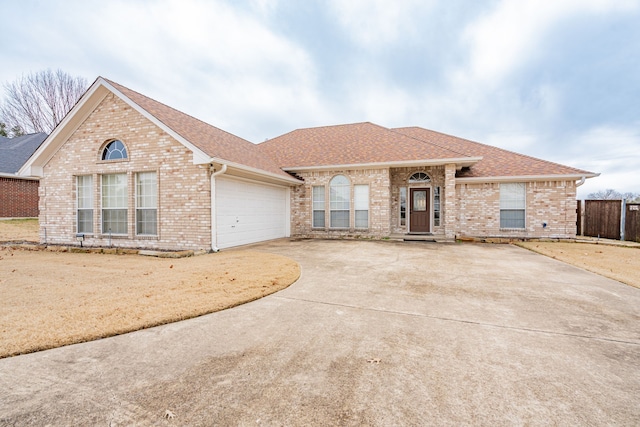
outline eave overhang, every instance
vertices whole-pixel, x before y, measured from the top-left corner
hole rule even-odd
[[[226,164],[228,169],[227,174],[276,184],[297,185],[303,184],[303,181],[292,176],[281,175],[269,172],[237,163],[218,158],[213,157],[204,162],[197,163],[195,164],[206,165],[204,164],[212,165],[216,168]]]
[[[501,182],[533,181],[566,181],[579,180],[583,178],[591,178],[600,176],[600,173],[586,173],[582,174],[566,174],[544,175],[525,175],[503,176],[473,177],[467,177],[455,178],[456,183],[478,183]]]
[[[463,158],[431,159],[385,162],[358,163],[352,164],[336,164],[328,165],[306,166],[283,167],[282,169],[287,172],[321,171],[334,170],[343,170],[348,169],[352,170],[363,169],[378,169],[408,167],[435,166],[440,166],[448,164],[455,164],[458,171],[465,167],[470,167],[482,159],[482,157],[465,157]]]

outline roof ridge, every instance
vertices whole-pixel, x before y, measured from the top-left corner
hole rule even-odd
[[[455,136],[449,134],[420,127],[421,126],[415,126],[411,127],[406,127],[405,129],[415,128],[424,130],[450,137],[459,139],[467,142],[485,147],[489,149],[498,150],[502,151],[522,157],[539,161],[561,167],[568,168],[581,172],[589,172],[587,171],[570,166],[555,162],[532,156],[533,155],[524,154],[520,153],[510,150],[479,142],[464,138]]]
[[[413,136],[405,134],[402,132],[395,129],[403,129],[401,128],[390,128],[389,130],[393,132],[398,133],[409,138],[414,139],[420,142],[436,146],[445,150],[460,154],[463,156],[468,157],[473,157],[470,155],[453,149],[436,143],[431,141],[427,141],[420,138],[417,138]],[[448,135],[446,136],[450,136],[452,135]],[[429,129],[424,129],[427,130]],[[447,134],[442,134],[445,135]]]

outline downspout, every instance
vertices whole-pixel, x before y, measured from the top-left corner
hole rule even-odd
[[[210,165],[210,170],[212,173],[210,177],[211,195],[210,205],[211,213],[211,248],[212,252],[217,252],[220,250],[217,246],[216,210],[215,201],[216,197],[215,186],[215,178],[220,175],[224,174],[227,170],[227,165],[222,163],[222,167],[219,171],[215,171],[214,165]]]
[[[584,202],[580,201],[580,213],[581,225],[580,223],[581,234],[584,235],[584,216],[583,203]],[[586,176],[582,176],[580,180],[581,181],[576,182],[576,188],[584,184],[586,180]],[[577,190],[576,192],[576,198],[577,196]],[[566,208],[565,210],[565,216],[566,214]],[[565,223],[566,225],[566,220]]]

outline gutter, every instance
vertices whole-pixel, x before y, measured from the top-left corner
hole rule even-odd
[[[299,166],[283,167],[282,170],[289,172],[317,171],[328,170],[363,169],[391,168],[400,167],[438,166],[455,163],[458,170],[464,167],[472,166],[483,158],[481,157],[465,157],[463,158],[431,159],[413,160],[399,161],[344,164],[317,165],[315,166]]]
[[[478,183],[501,182],[532,181],[572,181],[596,177],[600,175],[599,173],[592,173],[588,174],[577,174],[555,175],[542,175],[498,176],[474,177],[462,177],[456,178],[456,183]]]
[[[578,187],[584,184],[586,180],[586,176],[582,176],[579,182],[576,183],[576,187]]]
[[[217,234],[216,213],[215,198],[216,194],[215,189],[215,178],[227,172],[227,164],[223,163],[221,168],[219,171],[215,171],[215,169],[212,164],[209,164],[210,171],[212,172],[210,176],[210,186],[211,190],[210,192],[211,228],[211,248],[212,252],[219,252],[220,249],[217,246]]]
[[[30,180],[39,181],[40,179],[39,177],[27,176],[21,176],[16,174],[0,173],[0,178],[5,178],[21,180]]]

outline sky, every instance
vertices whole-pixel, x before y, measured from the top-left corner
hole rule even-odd
[[[226,0],[60,0],[56,1],[0,0],[3,22],[0,50],[0,83],[9,83],[26,74],[52,68],[86,78],[90,84],[100,75],[255,143],[301,128],[368,121],[387,127],[419,126],[601,174],[578,188],[578,197],[603,189],[640,193],[640,0]]]

